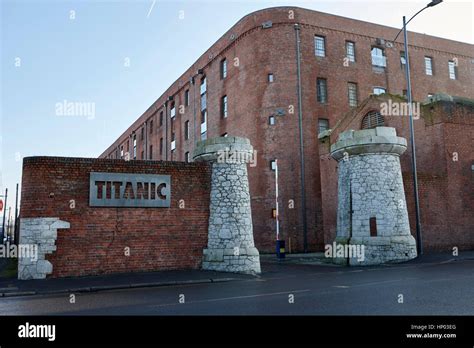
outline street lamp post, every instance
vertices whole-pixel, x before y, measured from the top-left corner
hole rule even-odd
[[[442,2],[442,0],[434,0],[414,15],[407,21],[405,16],[403,16],[403,28],[398,33],[393,42],[395,42],[402,30],[404,37],[404,44],[406,67],[405,71],[406,75],[408,105],[410,128],[411,158],[412,156],[412,170],[415,206],[416,228],[417,251],[418,255],[422,255],[423,253],[422,235],[420,219],[420,213],[419,200],[417,176],[416,157],[416,152],[414,135],[413,112],[410,72],[410,67],[408,49],[407,31],[406,28],[407,24],[420,13],[427,8],[435,6]]]
[[[5,223],[7,204],[8,193],[8,189],[6,187],[5,191],[5,195],[3,196],[5,199],[3,210],[3,216],[2,231],[0,235],[0,244],[3,244],[4,239],[5,235]]]

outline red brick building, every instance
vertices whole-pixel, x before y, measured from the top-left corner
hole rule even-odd
[[[228,135],[248,137],[257,152],[257,166],[249,168],[255,243],[261,251],[273,251],[276,230],[271,210],[274,208],[274,171],[272,170],[272,160],[279,159],[281,236],[291,251],[322,250],[324,243],[330,242],[335,225],[335,163],[327,165],[324,158],[324,148],[320,149],[319,132],[337,126],[337,122],[355,112],[358,114],[370,102],[370,94],[403,95],[405,87],[403,40],[392,41],[398,29],[295,7],[278,7],[257,11],[246,16],[230,29],[185,72],[100,157],[125,158],[128,151],[131,159],[190,161],[196,142],[204,138]],[[441,93],[473,99],[474,50],[472,45],[411,32],[408,35],[414,101],[424,101],[428,96]],[[463,107],[468,126],[449,123],[431,129],[437,130],[432,134],[440,143],[428,143],[427,146],[449,147],[456,139],[465,142],[459,146],[472,148],[472,108]],[[448,220],[442,218],[457,211],[442,210],[441,204],[431,201],[440,195],[434,194],[426,196],[429,206],[440,204],[438,212],[446,215],[437,216],[444,222],[428,222],[434,226],[434,237],[442,237]],[[458,182],[458,174],[446,180],[471,186],[470,197],[465,198],[472,212],[472,167],[465,168]],[[427,167],[427,176],[435,177],[442,160],[430,162],[430,157],[419,161],[431,163],[433,171]],[[407,154],[403,160],[403,172],[409,172],[409,158]],[[467,163],[473,162],[472,151],[465,153]],[[474,226],[472,218],[467,217],[463,224]],[[462,245],[474,247],[472,237]],[[428,150],[420,152],[420,156],[432,156]],[[331,143],[337,139],[332,135],[324,141]],[[410,193],[409,181],[406,186],[407,197]],[[408,136],[397,127],[397,133]],[[449,177],[451,168],[443,173]],[[444,120],[441,111],[438,118]]]

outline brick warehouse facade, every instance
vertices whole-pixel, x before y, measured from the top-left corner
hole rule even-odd
[[[402,40],[389,44],[397,33],[397,29],[294,7],[282,7],[262,10],[249,14],[232,27],[160,96],[100,157],[125,159],[127,152],[134,159],[189,161],[197,141],[203,138],[227,135],[248,137],[257,152],[257,166],[249,168],[249,180],[256,247],[263,251],[274,251],[275,223],[272,213],[274,206],[274,173],[271,168],[271,161],[278,157],[281,203],[281,235],[292,251],[303,251],[307,235],[307,250],[321,250],[335,223],[330,215],[336,211],[335,197],[325,193],[325,187],[331,188],[337,177],[334,172],[327,172],[320,155],[319,129],[332,128],[348,114],[364,108],[371,94],[385,92],[403,96],[405,87]],[[474,56],[472,45],[409,32],[410,54],[414,100],[423,101],[430,94],[444,93],[469,98],[474,96],[472,80]],[[301,84],[297,83],[297,34],[300,39]],[[402,168],[408,186],[409,157],[404,154]],[[444,127],[454,134],[463,133],[465,128],[448,124]],[[433,236],[439,236],[445,225],[435,223],[437,232]],[[406,187],[408,204],[410,209],[410,188]],[[437,196],[433,193],[425,198],[432,200]],[[412,206],[409,218],[413,229]],[[397,134],[407,137],[398,127]],[[466,144],[472,143],[472,138],[466,137]],[[299,111],[302,115],[300,136]],[[298,97],[299,88],[301,92],[301,106]],[[466,153],[467,158],[472,161],[472,154]],[[471,239],[465,246],[474,246]],[[427,150],[422,152],[428,156],[432,154]],[[448,137],[437,137],[441,142]],[[336,141],[331,135],[329,142]],[[304,146],[301,154],[300,141]],[[430,201],[430,206],[438,204]]]

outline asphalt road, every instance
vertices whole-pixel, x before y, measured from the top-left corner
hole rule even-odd
[[[75,303],[70,303],[70,294],[0,298],[0,315],[206,315],[427,315],[474,315],[474,260],[468,259],[438,263],[406,264],[376,267],[355,268],[315,265],[264,263],[262,267],[264,272],[259,278],[221,283],[212,283],[151,288],[143,288],[75,294]]]

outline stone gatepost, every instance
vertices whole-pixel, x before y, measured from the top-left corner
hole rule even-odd
[[[377,128],[357,131],[350,130],[340,134],[337,142],[331,146],[331,156],[338,161],[338,204],[336,245],[344,244],[344,249],[355,252],[356,248],[362,249],[364,253],[362,257],[347,256],[336,258],[335,262],[353,265],[369,265],[410,260],[417,256],[415,239],[411,236],[399,157],[407,148],[406,139],[397,136],[395,128],[387,127],[375,127]]]
[[[204,251],[203,263],[202,268],[208,270],[245,273],[261,273],[259,253],[254,244],[252,219],[247,170],[247,163],[253,159],[253,149],[248,139],[236,137],[220,137],[198,142],[197,146],[194,152],[194,161],[207,161],[212,163],[212,174],[208,236],[208,247]]]

